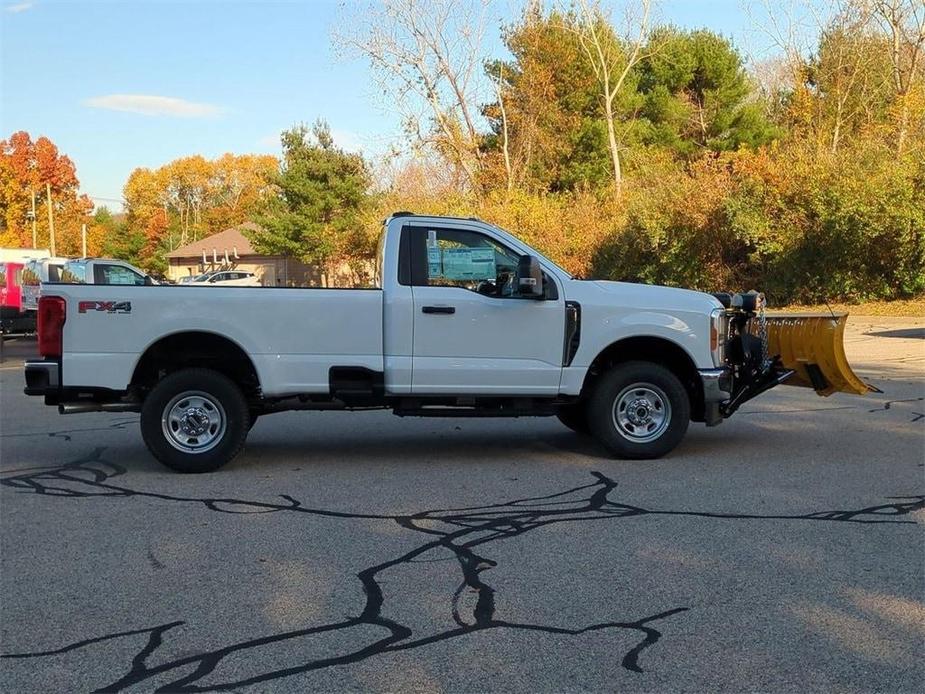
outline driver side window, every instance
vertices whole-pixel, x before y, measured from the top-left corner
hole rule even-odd
[[[512,296],[516,285],[516,274],[520,255],[483,234],[468,230],[415,227],[413,231],[413,264],[416,270],[413,284],[420,286],[452,286],[499,298]]]

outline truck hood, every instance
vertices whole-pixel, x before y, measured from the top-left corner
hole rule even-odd
[[[621,282],[597,280],[590,282],[603,291],[618,297],[620,305],[628,305],[638,308],[649,308],[665,310],[675,309],[680,310],[708,313],[717,308],[721,308],[722,304],[712,295],[697,291],[663,286]]]

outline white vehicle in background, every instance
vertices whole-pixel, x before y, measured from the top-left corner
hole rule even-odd
[[[0,248],[0,263],[5,262],[12,262],[23,263],[29,260],[34,259],[49,258],[51,254],[48,249],[32,249],[10,248]]]
[[[27,311],[36,311],[38,307],[38,302],[41,292],[41,284],[46,283],[57,283],[61,281],[61,273],[68,259],[62,257],[48,258],[42,258],[32,259],[25,263],[22,273],[22,310]]]
[[[158,284],[155,280],[138,268],[124,261],[112,259],[85,259],[67,261],[61,271],[60,282],[70,284],[121,285],[133,285],[137,286]]]
[[[208,273],[201,275],[190,282],[193,285],[207,284],[211,285],[232,286],[261,286],[261,282],[255,273],[236,270],[227,270]]]

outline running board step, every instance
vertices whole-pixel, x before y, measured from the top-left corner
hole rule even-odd
[[[551,416],[556,413],[556,406],[549,400],[526,398],[483,398],[462,396],[454,399],[444,399],[438,402],[429,401],[425,398],[402,398],[394,406],[393,413],[398,416],[435,417],[508,417]]]
[[[525,409],[503,408],[466,408],[444,407],[422,407],[414,409],[398,408],[393,409],[393,414],[402,417],[516,417],[551,416],[555,414],[555,410],[551,408],[535,408]]]

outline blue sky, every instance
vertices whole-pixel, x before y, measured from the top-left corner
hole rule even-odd
[[[343,0],[305,0],[301,2],[180,2],[3,0],[0,15],[0,138],[19,130],[50,137],[75,162],[83,191],[112,208],[118,208],[123,184],[135,166],[156,167],[178,157],[198,153],[211,158],[226,152],[279,152],[278,133],[294,123],[326,118],[341,146],[375,150],[399,133],[398,123],[374,93],[365,63],[337,58],[331,47],[331,31],[344,16]],[[708,27],[729,36],[742,47],[758,40],[740,0],[666,0],[659,5],[659,18],[686,27]],[[516,14],[517,1],[501,0],[495,8],[496,25]],[[502,52],[497,29],[489,28],[488,48],[497,55]],[[146,99],[119,99],[113,95],[144,95]]]

